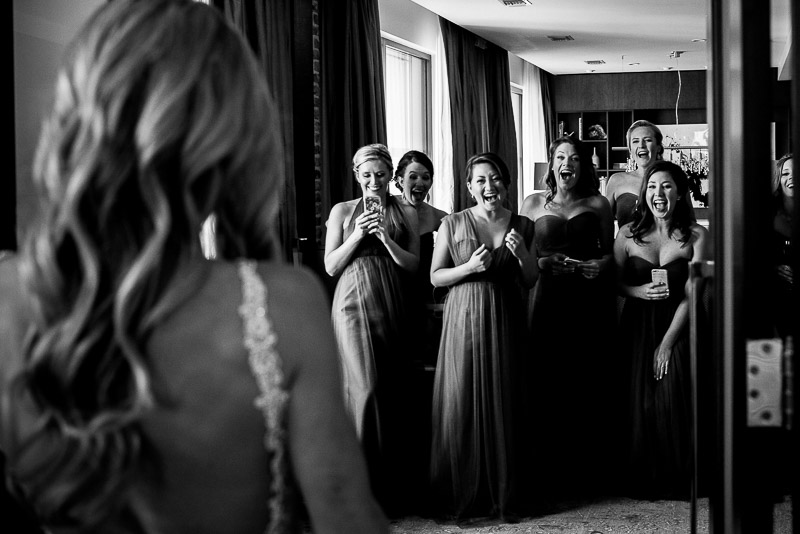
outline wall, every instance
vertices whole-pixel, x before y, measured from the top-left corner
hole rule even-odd
[[[410,44],[419,48],[430,54],[435,54],[439,29],[438,15],[409,0],[378,0],[381,26],[381,30],[406,42],[400,44]],[[524,60],[509,52],[510,79],[512,83],[522,85],[523,77],[522,73]]]
[[[509,63],[509,69],[510,79],[511,83],[523,86],[523,71],[525,60],[522,59],[510,52],[508,53]]]
[[[599,111],[633,109],[674,109],[678,95],[679,83],[679,71],[658,72],[564,75],[554,77],[554,96],[556,111]],[[680,71],[680,109],[706,109],[706,79],[707,71]]]
[[[437,37],[439,28],[438,15],[409,0],[378,0],[381,30],[423,49],[428,53],[435,53],[437,45]]]
[[[37,203],[31,179],[31,168],[42,119],[51,107],[57,68],[67,44],[77,32],[82,24],[97,7],[103,4],[103,0],[13,0],[14,71],[14,93],[17,221],[17,233],[20,237],[35,217]]]

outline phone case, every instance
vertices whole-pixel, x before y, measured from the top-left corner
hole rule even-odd
[[[651,269],[652,281],[655,283],[660,283],[668,288],[668,280],[667,271],[664,269]]]
[[[568,257],[564,259],[564,261],[565,263],[577,265],[583,263],[581,262],[583,261]]]
[[[364,197],[365,211],[370,212],[379,212],[381,205],[381,201],[379,197],[374,197],[368,196]]]

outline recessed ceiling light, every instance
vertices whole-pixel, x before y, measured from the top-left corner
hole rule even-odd
[[[695,42],[705,42],[708,40],[704,38],[697,38],[690,41]]]
[[[662,70],[671,70],[674,68],[671,66],[667,66],[662,68],[664,69]]]
[[[629,66],[636,66],[641,64],[638,62],[631,62],[633,63],[628,63]]]
[[[598,60],[585,60],[585,63],[591,65],[598,65],[607,63],[604,60],[600,59]]]
[[[588,73],[592,73],[596,71],[593,69],[589,69],[584,72]]]

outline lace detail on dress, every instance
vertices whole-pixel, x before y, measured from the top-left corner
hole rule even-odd
[[[288,496],[286,483],[287,463],[285,452],[286,434],[286,425],[285,416],[289,393],[285,390],[282,363],[276,348],[277,339],[267,312],[267,288],[256,271],[256,263],[252,261],[239,262],[239,273],[242,283],[243,301],[238,310],[243,321],[244,331],[244,344],[249,354],[249,363],[261,393],[254,401],[255,406],[262,411],[266,426],[264,442],[270,457],[270,494],[268,504],[270,515],[266,532],[270,534],[286,532],[290,530],[290,520],[287,503]]]

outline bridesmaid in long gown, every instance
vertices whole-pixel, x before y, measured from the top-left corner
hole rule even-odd
[[[405,342],[409,333],[405,326],[406,314],[400,270],[415,273],[419,260],[418,218],[414,208],[404,205],[387,193],[393,167],[390,154],[384,145],[374,144],[360,148],[353,157],[353,170],[364,197],[336,204],[331,211],[326,239],[325,266],[330,276],[339,276],[332,303],[332,320],[340,356],[345,404],[364,449],[375,494],[388,514],[400,513],[405,490],[403,430],[406,424],[403,387],[410,370],[409,354]],[[381,207],[376,211],[365,210],[366,198],[379,199]]]
[[[534,221],[536,247],[541,275],[535,289],[531,293],[529,322],[532,333],[532,343],[528,350],[531,363],[529,382],[534,385],[531,411],[536,414],[530,422],[531,439],[536,445],[533,477],[540,481],[545,498],[564,498],[601,493],[608,487],[601,468],[612,468],[612,454],[619,454],[612,443],[619,423],[622,398],[614,399],[614,393],[621,381],[619,363],[608,357],[614,326],[613,258],[613,223],[608,201],[597,190],[593,177],[594,171],[584,145],[578,140],[565,135],[550,144],[550,168],[546,179],[547,191],[527,196],[520,212]]]
[[[618,289],[626,299],[620,326],[621,345],[632,361],[630,399],[631,427],[630,458],[634,494],[649,498],[688,498],[690,486],[690,418],[688,302],[685,292],[690,260],[704,261],[708,231],[694,221],[689,200],[688,178],[679,166],[661,160],[648,169],[640,193],[640,200],[633,222],[621,228],[615,241],[614,254],[618,269]],[[653,282],[651,272],[655,268],[667,270],[668,285]]]
[[[447,213],[428,204],[426,200],[433,182],[434,172],[433,164],[428,156],[421,152],[413,150],[403,155],[396,166],[395,179],[402,192],[398,199],[403,203],[414,208],[418,214],[420,241],[420,254],[419,267],[410,281],[410,297],[412,301],[409,310],[412,321],[418,321],[415,331],[420,333],[421,357],[425,363],[435,362],[436,353],[438,349],[438,338],[427,320],[426,305],[434,303],[435,299],[434,294],[435,290],[430,280],[430,270],[434,246],[434,236]]]
[[[773,199],[773,216],[770,246],[771,260],[774,267],[772,282],[772,287],[774,307],[774,320],[777,332],[780,337],[784,338],[791,333],[791,329],[797,318],[796,296],[793,285],[792,250],[792,215],[794,211],[793,172],[793,159],[792,154],[786,154],[778,160],[772,185]]]
[[[405,396],[412,419],[411,426],[407,428],[410,448],[407,452],[412,484],[409,494],[409,500],[413,505],[411,512],[430,513],[429,476],[433,374],[431,370],[437,359],[440,334],[440,322],[429,308],[436,300],[430,274],[434,243],[434,235],[447,213],[434,207],[426,202],[434,178],[434,168],[429,156],[419,151],[411,150],[404,154],[398,162],[395,171],[395,180],[402,193],[397,199],[404,204],[413,207],[418,214],[420,241],[420,260],[417,272],[406,277],[407,320],[413,365],[413,375],[406,388],[410,394]]]
[[[451,287],[445,303],[443,328],[434,386],[431,462],[432,483],[446,510],[458,518],[489,515],[509,518],[514,512],[515,477],[519,474],[515,437],[516,384],[520,343],[523,333],[523,288],[532,286],[538,275],[535,256],[531,251],[533,227],[530,221],[513,213],[503,205],[507,197],[510,177],[505,163],[495,154],[486,153],[471,157],[467,164],[467,187],[476,202],[475,206],[445,217],[438,234],[431,271],[433,285]]]
[[[614,174],[609,178],[605,194],[606,195],[619,228],[632,221],[638,199],[642,181],[647,168],[657,161],[661,159],[664,151],[663,144],[663,134],[657,126],[647,120],[636,120],[629,128],[626,135],[627,143],[631,159],[635,165],[633,170],[626,172],[619,172]]]

